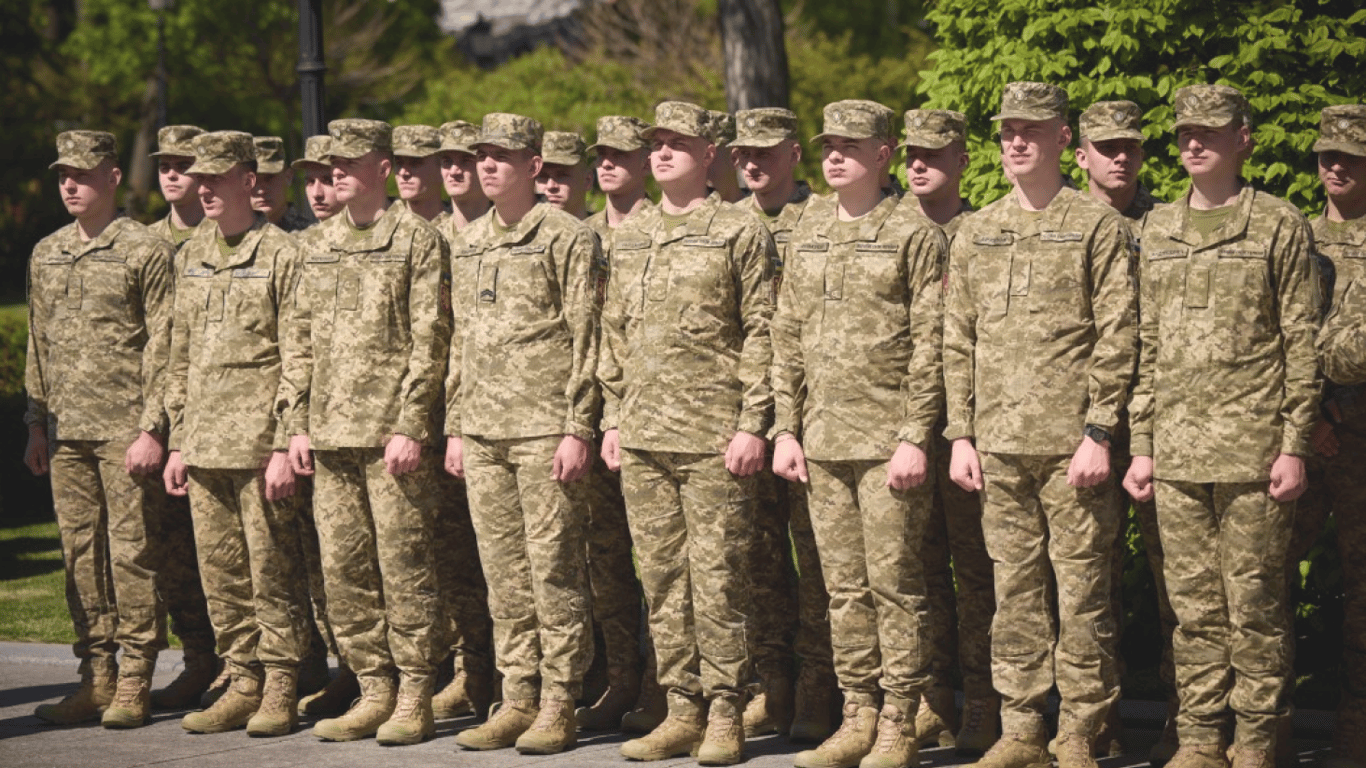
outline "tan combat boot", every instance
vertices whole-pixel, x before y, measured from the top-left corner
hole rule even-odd
[[[626,741],[620,748],[621,755],[628,759],[644,761],[657,761],[694,754],[698,749],[704,737],[704,726],[700,712],[674,713],[670,712],[659,725],[643,737]]]
[[[1366,700],[1343,693],[1337,713],[1331,751],[1323,768],[1366,768]]]
[[[918,745],[922,747],[956,747],[956,732],[958,728],[958,714],[953,690],[946,686],[935,686],[928,689],[921,699],[914,723]]]
[[[910,716],[915,707],[910,700],[902,699],[888,695],[878,720],[876,741],[872,749],[859,763],[860,768],[913,768],[918,765],[919,742],[916,731],[916,718]]]
[[[978,762],[971,764],[971,768],[1049,768],[1052,761],[1046,749],[1047,739],[1043,734],[1008,733],[1001,736]]]
[[[997,696],[965,699],[963,710],[961,727],[956,735],[955,753],[960,756],[982,756],[996,744],[1000,735],[1000,701]]]
[[[141,727],[148,722],[150,707],[150,672],[146,675],[121,674],[118,680],[113,700],[104,711],[101,720],[103,727],[111,729],[124,729]]]
[[[847,701],[843,708],[843,717],[839,729],[815,749],[798,753],[794,759],[795,768],[852,768],[858,765],[872,750],[876,742],[879,714],[875,707]]]
[[[1181,745],[1167,764],[1168,768],[1230,768],[1227,753],[1221,743],[1205,744]]]
[[[217,656],[212,653],[205,653],[187,647],[184,651],[182,669],[178,676],[164,688],[152,691],[150,697],[151,705],[157,709],[186,709],[196,705],[217,676],[220,662]]]
[[[620,725],[622,731],[630,733],[650,734],[661,725],[669,713],[666,692],[659,684],[652,663],[642,678],[639,695],[633,708],[622,717]]]
[[[795,714],[794,689],[790,678],[777,670],[762,677],[757,695],[752,698],[746,707],[743,717],[746,737],[751,738],[773,733],[787,735],[790,731]]]
[[[34,712],[35,716],[50,723],[62,725],[70,725],[98,719],[113,700],[117,688],[118,670],[113,658],[88,661],[83,666],[81,682],[77,690],[57,703],[39,705]]]
[[[1231,768],[1275,768],[1276,763],[1274,751],[1270,750],[1235,744],[1229,753]]]
[[[577,709],[575,718],[579,729],[587,731],[614,730],[621,726],[622,718],[631,711],[641,692],[641,682],[639,674],[633,670],[609,668],[607,673],[608,687],[597,701],[590,706]]]
[[[254,737],[272,737],[292,734],[298,725],[298,706],[297,702],[298,680],[298,669],[270,666],[266,671],[260,706],[246,723],[247,735]]]
[[[1058,768],[1099,768],[1093,753],[1094,750],[1091,739],[1084,734],[1075,732],[1066,732],[1058,734],[1054,748]]]
[[[738,698],[718,698],[712,699],[702,741],[696,755],[699,764],[706,766],[734,765],[742,761],[745,736],[743,713]]]
[[[334,717],[343,714],[360,695],[360,686],[355,674],[344,665],[339,668],[337,676],[320,691],[301,698],[298,704],[298,713],[302,715],[326,717]]]
[[[379,744],[387,746],[418,744],[434,736],[435,730],[432,703],[432,693],[433,681],[429,678],[420,681],[401,676],[395,706],[391,716],[377,730],[376,739]]]
[[[536,720],[539,710],[537,700],[529,697],[524,699],[505,699],[486,722],[474,728],[463,731],[456,736],[456,744],[466,749],[477,750],[489,750],[506,748],[514,745],[520,736],[530,728]]]
[[[209,709],[219,698],[226,693],[231,683],[231,675],[228,666],[224,661],[220,660],[220,664],[217,676],[213,680],[201,696],[198,703],[202,709]]]
[[[569,700],[542,698],[539,704],[539,711],[535,720],[514,742],[518,753],[542,755],[557,754],[576,744],[577,719],[573,701]]]
[[[261,679],[244,674],[231,675],[229,689],[207,709],[187,714],[182,720],[182,727],[187,731],[195,733],[220,733],[244,727],[262,705],[262,684]]]
[[[809,666],[803,666],[798,676],[794,694],[794,713],[788,736],[791,741],[801,743],[819,743],[830,737],[834,729],[831,713],[834,708],[836,687],[831,675],[822,673]]]
[[[1163,729],[1159,739],[1149,751],[1149,763],[1152,768],[1162,768],[1173,758],[1179,747],[1179,740],[1176,721],[1179,705],[1174,701],[1169,700]]]
[[[323,741],[351,741],[371,737],[393,715],[396,705],[396,685],[390,677],[367,677],[359,680],[361,695],[346,713],[339,717],[319,721],[314,725],[313,735]]]
[[[465,669],[456,669],[453,679],[433,697],[432,704],[434,717],[439,720],[471,715],[481,719],[486,718],[493,698],[493,690],[492,677],[487,673],[472,673]]]

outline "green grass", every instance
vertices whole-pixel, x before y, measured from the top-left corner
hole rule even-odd
[[[72,643],[75,637],[64,596],[65,581],[58,528],[56,522],[41,522],[0,529],[0,639],[57,643]]]

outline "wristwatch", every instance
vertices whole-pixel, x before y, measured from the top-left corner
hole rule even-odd
[[[1108,446],[1111,440],[1111,433],[1102,428],[1092,424],[1086,424],[1083,429],[1083,435],[1090,438],[1096,443]]]

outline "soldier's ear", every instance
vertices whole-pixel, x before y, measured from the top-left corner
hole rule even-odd
[[[387,180],[393,172],[393,161],[391,156],[382,156],[379,162],[378,167],[380,173],[381,179]]]
[[[538,177],[544,165],[543,158],[538,154],[533,153],[530,158],[528,170],[532,178]]]
[[[799,163],[802,157],[802,147],[800,142],[794,141],[792,143],[792,159],[794,164]]]
[[[119,187],[122,179],[122,169],[115,165],[109,170],[109,183],[111,188]]]

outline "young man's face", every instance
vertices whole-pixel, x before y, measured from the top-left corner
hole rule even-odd
[[[318,220],[323,221],[336,214],[342,209],[343,205],[337,198],[330,167],[319,165],[307,165],[305,172],[305,192],[311,209]]]
[[[733,152],[735,167],[741,172],[747,188],[756,193],[763,193],[771,189],[778,188],[787,180],[792,179],[796,165],[800,161],[801,153],[800,145],[794,140],[785,140],[772,147],[738,147]]]
[[[252,190],[251,201],[253,209],[270,215],[282,213],[287,205],[286,196],[288,187],[292,180],[292,170],[287,169],[279,173],[256,173],[256,185]]]
[[[607,194],[613,194],[623,191],[643,187],[649,173],[650,150],[645,148],[626,151],[600,145],[596,150],[596,158],[594,164],[599,187]]]
[[[1047,120],[1006,119],[1000,122],[1000,140],[1002,151],[1002,164],[1007,174],[1014,180],[1026,179],[1039,170],[1050,168],[1056,169],[1062,152],[1071,140],[1071,129],[1060,119],[1054,118]]]
[[[158,160],[158,181],[164,199],[171,204],[175,204],[187,199],[191,199],[197,195],[197,184],[193,178],[185,174],[188,169],[194,162],[194,157],[168,156],[160,156]]]
[[[1327,195],[1334,200],[1359,200],[1366,196],[1366,156],[1354,155],[1338,151],[1326,151],[1318,153],[1318,173]]]
[[[650,161],[651,171],[656,180],[662,184],[693,179],[699,176],[705,178],[709,167],[715,155],[715,146],[706,138],[688,136],[665,129],[656,130],[651,139]]]
[[[442,181],[440,160],[436,155],[424,157],[395,156],[395,176],[399,197],[404,200],[439,198]]]
[[[59,188],[63,203],[70,215],[78,218],[103,206],[111,206],[110,200],[121,179],[121,172],[110,159],[106,159],[94,168],[86,170],[60,164],[57,168]]]
[[[497,202],[519,192],[529,186],[533,186],[542,164],[540,156],[530,148],[514,150],[494,145],[479,145],[476,149],[477,166],[479,183],[484,193],[490,200]]]
[[[1113,192],[1121,192],[1133,188],[1137,183],[1138,174],[1144,161],[1143,145],[1139,140],[1122,138],[1093,142],[1083,139],[1076,151],[1076,160],[1079,166],[1086,171],[1092,184],[1101,189]]]
[[[879,185],[882,166],[890,155],[886,142],[879,138],[867,138],[859,139],[835,136],[828,136],[822,139],[822,170],[827,183],[836,191],[858,186],[860,182],[870,178]]]
[[[1217,176],[1230,173],[1234,174],[1250,145],[1250,133],[1247,127],[1231,123],[1222,127],[1182,126],[1177,130],[1177,141],[1182,165],[1193,179],[1210,175]]]
[[[968,156],[961,143],[956,141],[944,147],[936,149],[913,146],[906,147],[906,159],[908,190],[917,197],[933,196],[943,190],[950,190],[957,196],[960,179],[968,163]]]
[[[344,205],[355,199],[385,188],[387,179],[392,169],[391,160],[384,154],[377,151],[372,151],[360,157],[352,159],[336,156],[331,157],[334,187],[338,201]]]
[[[451,200],[457,202],[483,195],[478,183],[476,158],[474,154],[457,151],[440,152],[440,165],[442,182]]]
[[[259,184],[255,174],[239,164],[222,174],[197,174],[198,192],[206,217],[212,220],[218,220],[227,212],[246,208],[251,209],[256,198],[255,188]]]
[[[584,162],[574,165],[544,164],[536,179],[537,192],[544,196],[549,203],[563,209],[571,205],[574,200],[582,201],[587,193],[590,178],[588,166]]]

